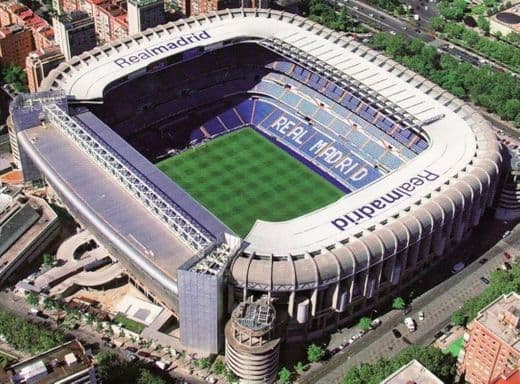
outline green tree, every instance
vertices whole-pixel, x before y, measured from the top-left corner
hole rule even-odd
[[[211,359],[207,358],[205,358],[195,359],[194,364],[195,366],[200,369],[209,369],[211,366]]]
[[[45,297],[43,300],[43,308],[46,310],[52,310],[54,307],[54,301],[49,297]]]
[[[325,356],[326,352],[324,348],[318,345],[313,343],[313,344],[309,345],[307,349],[307,358],[309,362],[313,363],[321,361]]]
[[[36,293],[32,292],[28,292],[26,295],[26,299],[27,303],[33,307],[36,307],[39,303],[39,297]]]
[[[462,310],[458,310],[454,312],[453,312],[451,316],[451,322],[456,325],[461,326],[463,326],[465,323],[465,316]]]
[[[430,19],[430,23],[432,28],[436,31],[441,32],[443,31],[446,24],[446,22],[444,18],[440,16],[435,16]]]
[[[140,377],[139,366],[122,360],[116,352],[108,350],[103,350],[96,355],[97,371],[103,383],[105,384],[136,383],[136,378]]]
[[[139,372],[139,376],[136,384],[166,384],[166,381],[164,380],[160,377],[152,373],[147,369],[141,369]]]
[[[456,371],[456,359],[449,354],[444,354],[441,350],[432,347],[412,346],[404,350],[392,359],[383,358],[372,364],[362,364],[361,366],[348,370],[343,380],[344,384],[378,384],[385,378],[402,366],[410,362],[411,360],[416,359],[444,382],[453,382]]]
[[[481,15],[480,15],[477,20],[477,24],[479,28],[485,32],[487,34],[489,34],[490,30],[490,22],[488,18]]]
[[[307,370],[308,366],[300,361],[296,363],[294,367],[295,372],[299,374],[300,375],[302,374]]]
[[[217,375],[223,375],[225,371],[226,368],[224,362],[223,364],[222,360],[217,358],[211,367],[211,372]]]
[[[43,256],[43,264],[48,267],[50,267],[53,265],[55,258],[54,256],[47,253],[44,253]]]
[[[406,304],[403,298],[401,297],[395,297],[392,303],[392,308],[398,310],[404,310],[406,306]]]
[[[27,91],[27,81],[25,72],[23,68],[16,65],[12,65],[2,70],[2,75],[5,82],[9,84],[18,92],[23,92]]]
[[[291,381],[292,373],[285,367],[284,367],[279,371],[278,376],[278,383],[281,384],[286,384],[291,383]]]
[[[370,329],[371,327],[371,319],[368,317],[363,317],[361,318],[360,319],[358,325],[363,331],[366,331]]]

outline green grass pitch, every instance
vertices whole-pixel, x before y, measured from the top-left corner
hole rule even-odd
[[[297,217],[333,202],[345,194],[342,191],[312,171],[251,128],[247,128],[222,136],[203,145],[157,163],[157,167],[176,182],[190,194],[240,236],[245,237],[257,219],[272,221],[282,221]]]

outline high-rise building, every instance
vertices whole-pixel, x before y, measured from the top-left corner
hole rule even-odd
[[[30,92],[36,92],[42,80],[50,71],[58,66],[65,58],[61,51],[58,47],[52,47],[32,52],[26,57],[25,68],[27,76],[28,86]]]
[[[195,16],[206,13],[214,11],[221,10],[228,8],[234,8],[239,7],[241,2],[238,0],[185,0],[187,4],[189,2],[189,8],[186,4],[186,9],[189,9],[189,16]]]
[[[2,64],[7,66],[13,64],[17,65],[23,68],[25,65],[25,59],[28,54],[35,49],[31,30],[19,25],[9,25],[11,26],[4,27],[0,29],[0,61]]]
[[[488,384],[505,372],[510,372],[520,365],[520,295],[513,292],[499,298],[484,308],[468,326],[468,332],[464,335],[465,344],[462,353],[459,357],[459,373],[464,373],[466,382],[472,384]]]
[[[94,19],[85,13],[76,11],[69,14],[60,15],[54,18],[54,26],[56,34],[56,39],[66,60],[70,60],[74,56],[81,54],[83,52],[93,49],[96,45],[96,35]]]
[[[421,363],[414,359],[393,373],[381,382],[380,384],[444,384],[441,380],[425,367]]]
[[[165,22],[165,15],[164,0],[128,0],[127,7],[128,17],[128,26],[130,34],[135,34],[148,28],[156,26]]]

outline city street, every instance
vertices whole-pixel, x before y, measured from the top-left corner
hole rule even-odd
[[[460,308],[466,300],[477,295],[483,291],[485,286],[480,280],[480,276],[487,276],[503,263],[503,254],[505,250],[513,255],[517,254],[520,244],[520,230],[515,230],[509,237],[501,241],[462,271],[441,283],[412,302],[412,312],[405,316],[413,316],[418,326],[417,332],[410,333],[403,324],[404,315],[399,311],[393,311],[381,317],[382,325],[378,328],[370,332],[352,345],[332,358],[317,369],[307,374],[299,383],[317,383],[321,384],[340,383],[347,369],[363,363],[373,362],[381,357],[389,357],[395,355],[409,345],[407,341],[415,344],[428,345],[434,341],[434,335],[441,329],[450,322],[451,313]],[[351,334],[358,333],[359,329],[355,327],[343,333],[342,337],[348,338]],[[396,327],[404,337],[396,339],[390,331]],[[425,314],[425,321],[418,321],[417,314],[422,310]],[[484,258],[489,260],[481,265],[478,260]],[[442,263],[450,269],[453,263]]]
[[[28,314],[29,306],[24,298],[15,295],[9,292],[1,291],[0,294],[0,307],[13,313],[32,322],[45,324],[52,329],[58,329],[52,320],[46,320],[36,316]],[[109,349],[116,352],[124,359],[126,359],[125,351],[121,348],[112,349],[105,346],[101,335],[93,329],[89,329],[84,326],[80,326],[79,328],[71,330],[61,330],[67,335],[76,338],[87,345],[92,345],[96,344],[100,346],[105,350]],[[201,384],[205,382],[192,376],[186,375],[174,370],[170,370],[168,373],[175,379],[180,379],[189,384]],[[11,352],[15,352],[10,349],[5,348],[3,343],[2,347]],[[176,365],[175,360],[173,365]]]

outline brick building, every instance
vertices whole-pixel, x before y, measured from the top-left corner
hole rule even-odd
[[[466,382],[472,384],[488,384],[505,372],[510,372],[519,366],[520,362],[520,296],[513,292],[499,298],[480,311],[478,315],[468,326],[468,330],[464,337],[465,343],[462,355],[459,364],[459,374],[464,372]]]
[[[3,65],[8,66],[14,64],[23,68],[25,64],[25,58],[30,52],[34,50],[34,44],[31,30],[23,27],[23,26],[14,24],[12,25],[0,28],[0,61]]]
[[[0,1],[0,26],[7,26],[13,24],[23,25],[24,26],[32,31],[34,42],[36,49],[44,49],[54,45],[54,33],[52,27],[43,19],[26,6],[18,3],[14,0],[9,0],[5,1]]]

